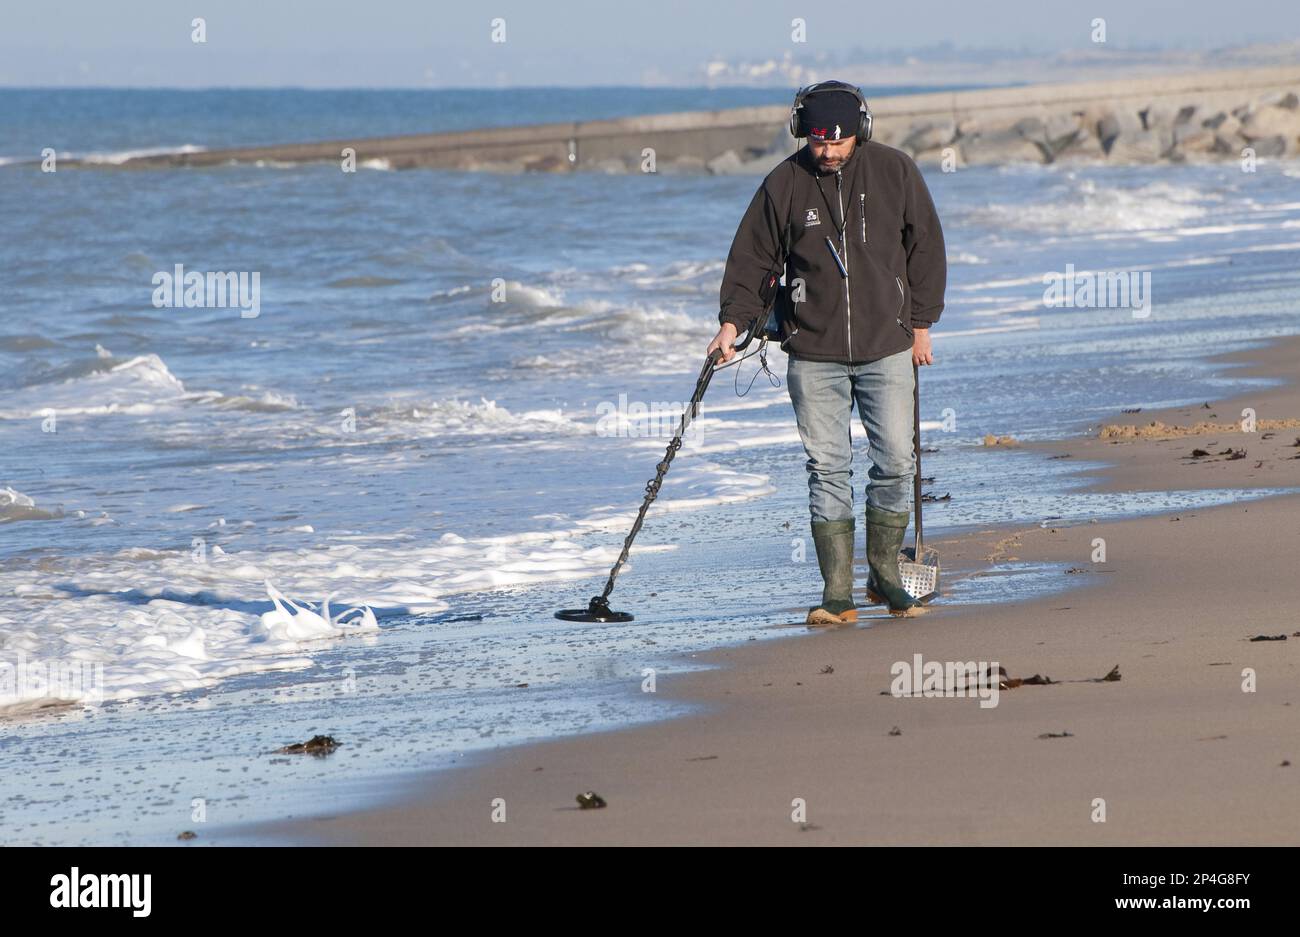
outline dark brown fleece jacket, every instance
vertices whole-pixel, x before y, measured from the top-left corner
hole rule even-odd
[[[786,288],[776,306],[785,351],[798,358],[838,362],[868,362],[911,348],[914,327],[928,327],[937,322],[943,307],[947,273],[944,240],[937,212],[919,169],[907,154],[880,143],[859,143],[839,172],[820,173],[806,145],[779,165],[763,180],[742,218],[729,253],[721,287],[719,322],[732,322],[741,333],[769,306],[771,277],[785,275]]]

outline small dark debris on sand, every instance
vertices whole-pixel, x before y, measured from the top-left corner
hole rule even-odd
[[[197,834],[195,832],[187,830],[180,833],[177,837],[178,840],[191,840],[197,838]]]
[[[1289,638],[1286,634],[1270,635],[1265,635],[1261,634],[1248,639],[1252,642],[1277,641],[1285,641]]]
[[[1202,458],[1211,455],[1208,451],[1198,448],[1194,448],[1189,457],[1192,458]]]
[[[1049,460],[1054,460],[1070,458],[1072,454],[1062,454],[1056,455],[1049,457]]]
[[[1036,674],[1030,678],[1020,679],[1007,679],[1002,681],[1001,688],[1006,689],[1030,685],[1051,685],[1066,682],[1091,682],[1095,683],[1116,682],[1122,679],[1118,663],[1104,676],[1096,678],[1088,678],[1072,680],[1057,681]]]
[[[1010,689],[1023,686],[1042,685],[1053,685],[1061,681],[1054,681],[1049,677],[1036,674],[1028,678],[1010,678],[1005,676],[1005,670],[1002,670],[1003,678],[1000,682],[999,689]]]
[[[323,756],[332,753],[341,743],[337,742],[333,737],[325,735],[316,735],[306,742],[294,743],[278,749],[273,753],[280,754],[298,754],[303,753]]]
[[[1283,760],[1279,766],[1284,767],[1291,766],[1291,762],[1288,760]]]
[[[1037,736],[1038,739],[1068,738],[1073,737],[1073,733],[1067,731],[1063,731],[1059,733],[1047,732]]]
[[[713,760],[717,760],[719,756],[715,755],[701,756],[687,758],[686,761],[691,762],[697,762]]]
[[[819,674],[825,675],[834,673],[834,669],[832,665],[827,665],[819,671]]]
[[[897,726],[893,726],[887,735],[894,737],[900,736],[903,734],[901,729]]]
[[[600,795],[593,791],[589,791],[576,796],[576,800],[579,805],[580,809],[599,809],[607,807],[607,803]]]
[[[1230,448],[1219,454],[1226,454],[1228,461],[1243,459],[1245,459],[1247,455],[1247,451],[1245,448],[1234,450]]]
[[[999,664],[997,669],[998,689],[1004,690],[1027,686],[1035,686],[1058,685],[1062,683],[1095,683],[1118,682],[1122,679],[1118,663],[1103,677],[1066,680],[1054,680],[1047,676],[1035,674],[1027,678],[1010,678],[1005,668]],[[959,688],[965,690],[992,687],[993,669],[990,665],[984,673],[976,675],[976,682]],[[924,691],[904,695],[906,696],[924,696]],[[881,691],[880,695],[893,695],[892,691]]]

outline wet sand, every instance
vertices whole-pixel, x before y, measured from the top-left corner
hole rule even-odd
[[[714,669],[658,678],[658,696],[701,706],[693,716],[612,732],[561,739],[482,755],[458,769],[424,775],[382,809],[214,831],[208,841],[346,844],[1296,844],[1300,837],[1300,638],[1300,495],[1284,494],[1260,500],[1113,522],[978,531],[934,542],[951,577],[1007,559],[1059,563],[1071,589],[1008,606],[937,607],[917,620],[894,620],[869,610],[857,627],[812,632],[792,626],[790,638],[694,655]],[[1173,438],[1102,439],[1099,424],[1088,437],[1034,446],[1061,457],[1107,461],[1108,468],[1089,473],[1092,490],[1104,492],[1215,487],[1300,487],[1300,430],[1214,433]],[[1067,682],[1002,690],[992,709],[973,698],[900,698],[890,695],[892,665],[918,654],[926,661],[998,661],[1012,679],[1043,675],[1057,681],[1098,679],[1118,664],[1119,682]],[[1249,406],[1260,420],[1300,418],[1300,389],[1291,384],[1201,406],[1115,415],[1108,424],[1232,422]],[[1253,362],[1242,372],[1294,381],[1300,337],[1224,359]],[[607,801],[605,809],[579,810],[574,796],[592,789]],[[1256,692],[1242,692],[1244,668],[1256,673]],[[504,799],[506,822],[493,822],[494,798]],[[1105,539],[1106,560],[1094,563],[1095,538]],[[803,823],[791,818],[796,798],[807,804]],[[1252,636],[1282,634],[1290,640],[1252,642]],[[799,596],[792,622],[814,596]]]

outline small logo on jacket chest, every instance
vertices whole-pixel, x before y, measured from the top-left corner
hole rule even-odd
[[[806,210],[804,226],[806,227],[812,226],[820,224],[818,209],[813,208]]]

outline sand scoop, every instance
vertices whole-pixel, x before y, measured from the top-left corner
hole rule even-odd
[[[899,569],[902,586],[912,596],[923,604],[927,603],[939,594],[939,581],[940,563],[937,551],[925,550],[923,544],[921,447],[919,389],[919,368],[914,362],[914,442],[915,466],[914,487],[915,545],[910,551],[905,549],[899,553]]]

